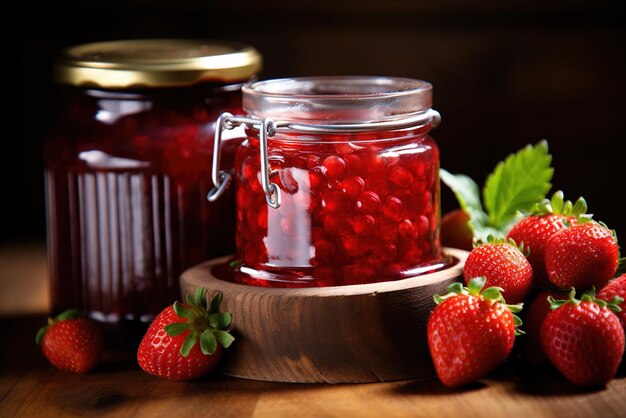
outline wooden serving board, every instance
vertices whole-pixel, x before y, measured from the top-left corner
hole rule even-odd
[[[181,294],[191,294],[200,286],[208,288],[208,298],[220,290],[223,294],[222,310],[233,313],[232,330],[236,340],[225,356],[221,370],[225,375],[265,381],[290,382],[362,383],[428,377],[434,374],[426,340],[426,328],[428,317],[434,306],[433,294],[444,292],[447,286],[461,277],[467,252],[454,249],[445,249],[446,253],[457,259],[458,263],[441,271],[398,281],[361,285],[309,288],[272,288],[249,286],[220,280],[212,274],[212,268],[226,262],[229,257],[212,260],[188,269],[181,275]]]

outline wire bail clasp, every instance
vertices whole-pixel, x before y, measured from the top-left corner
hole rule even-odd
[[[223,131],[233,129],[244,124],[250,129],[259,130],[260,163],[261,175],[260,180],[267,204],[276,210],[281,204],[281,192],[278,186],[270,181],[270,173],[268,149],[268,138],[274,136],[277,131],[285,132],[322,133],[353,133],[380,130],[395,130],[419,127],[429,125],[434,128],[438,126],[441,121],[440,113],[433,109],[429,109],[407,117],[392,120],[372,122],[324,124],[296,123],[284,120],[275,121],[268,118],[263,119],[258,117],[236,116],[226,112],[221,114],[216,121],[212,173],[212,179],[214,186],[208,194],[207,199],[212,202],[216,201],[224,192],[232,181],[234,170],[228,171],[220,170],[220,151]]]
[[[207,199],[211,202],[215,202],[223,194],[230,184],[232,182],[233,170],[228,171],[220,170],[220,154],[222,135],[224,129],[232,129],[235,127],[230,123],[228,122],[228,118],[234,116],[226,111],[225,113],[220,114],[216,122],[214,138],[212,162],[212,180],[214,187],[207,193]]]
[[[267,138],[275,135],[276,131],[276,125],[272,120],[238,116],[226,112],[221,114],[216,121],[212,166],[212,181],[214,186],[207,195],[207,199],[212,202],[216,201],[225,191],[232,181],[233,171],[220,170],[220,155],[222,136],[223,130],[230,130],[241,125],[245,125],[259,130],[261,177],[261,185],[266,196],[266,200],[269,206],[275,209],[280,208],[281,200],[280,190],[276,184],[270,182],[269,173],[269,160],[267,142]]]

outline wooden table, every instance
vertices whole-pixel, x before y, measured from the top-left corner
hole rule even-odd
[[[267,417],[493,417],[626,417],[626,368],[622,367],[617,377],[606,388],[590,390],[577,389],[554,372],[525,370],[523,365],[514,361],[509,362],[476,384],[461,390],[447,390],[436,379],[385,383],[340,385],[280,384],[230,378],[214,374],[196,382],[178,383],[155,378],[144,373],[137,367],[133,352],[107,352],[100,368],[87,375],[76,375],[56,370],[42,358],[34,342],[35,331],[45,320],[45,263],[43,247],[0,248],[0,336],[0,417],[114,416],[119,417]],[[27,307],[6,309],[10,301],[25,297],[25,288],[36,298]]]

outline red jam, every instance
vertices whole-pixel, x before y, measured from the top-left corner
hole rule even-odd
[[[51,287],[51,310],[56,312],[69,308],[79,308],[97,320],[131,326],[148,321],[179,297],[179,276],[183,270],[208,259],[232,253],[234,249],[235,213],[235,192],[230,190],[218,203],[207,202],[207,194],[211,188],[211,167],[216,116],[224,112],[241,112],[241,84],[260,68],[260,56],[251,48],[243,45],[177,40],[139,40],[96,43],[74,47],[66,51],[57,68],[56,80],[63,85],[56,127],[45,147],[49,271]],[[241,130],[223,142],[222,165],[228,169],[233,167],[235,151],[245,133]]]
[[[233,190],[216,203],[210,203],[205,199],[211,187],[211,166],[214,129],[212,122],[223,111],[240,112],[240,92],[195,88],[188,91],[177,89],[137,94],[71,89],[64,92],[66,115],[45,148],[48,227],[48,242],[52,304],[53,312],[73,307],[88,311],[97,319],[116,321],[122,318],[148,320],[179,295],[178,277],[183,270],[202,261],[234,251],[235,210]],[[232,166],[235,149],[240,140],[224,141],[222,153],[224,166]],[[212,97],[211,107],[205,106],[208,95]]]
[[[439,150],[428,133],[432,125],[426,125],[407,129],[328,134],[278,133],[268,139],[269,179],[280,188],[281,202],[277,209],[268,206],[261,182],[261,160],[258,130],[248,129],[248,138],[238,150],[235,161],[237,194],[237,257],[240,264],[235,271],[233,280],[250,285],[291,287],[350,285],[402,279],[433,271],[447,265],[439,241]],[[342,119],[340,110],[336,118]]]

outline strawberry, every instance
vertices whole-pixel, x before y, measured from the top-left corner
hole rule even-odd
[[[186,304],[176,302],[162,311],[151,324],[141,342],[138,350],[137,359],[140,367],[148,373],[172,380],[189,380],[197,378],[207,373],[217,364],[222,354],[222,348],[228,348],[234,340],[227,330],[232,320],[231,314],[227,312],[220,313],[221,293],[217,293],[213,298],[208,308],[205,288],[198,288],[193,297],[187,295]]]
[[[624,331],[618,318],[612,311],[617,312],[621,310],[618,305],[624,300],[618,296],[608,303],[595,297],[595,289],[585,293],[580,300],[575,299],[575,289],[572,288],[568,300],[556,300],[549,298],[552,310],[545,319],[542,325],[540,337],[543,349],[550,360],[568,380],[579,386],[588,386],[605,385],[613,378],[621,361],[624,350]]]
[[[591,287],[602,288],[614,275],[618,266],[619,254],[619,249],[614,233],[605,226],[597,222],[581,219],[578,224],[563,229],[548,239],[545,251],[545,263],[549,279],[555,285],[561,288],[568,288],[572,287],[586,289]]]
[[[528,259],[533,269],[535,287],[545,287],[549,285],[548,277],[545,266],[545,246],[548,239],[557,232],[565,228],[565,223],[576,224],[579,217],[590,217],[585,214],[587,207],[585,200],[581,197],[573,204],[569,201],[564,201],[563,191],[556,191],[550,200],[546,199],[542,202],[537,204],[529,216],[525,217],[512,228],[507,236],[518,243],[522,243],[531,250]]]
[[[441,242],[443,246],[462,249],[469,251],[472,249],[473,239],[473,233],[468,223],[469,221],[469,216],[461,209],[457,209],[449,212],[442,217],[440,235]]]
[[[500,292],[501,288],[493,287],[482,290],[485,284],[485,277],[478,277],[469,281],[468,287],[464,287],[459,283],[453,283],[447,289],[450,293],[444,296],[435,295],[435,301],[438,305],[429,317],[427,333],[427,337],[430,351],[438,377],[445,386],[454,387],[470,383],[484,376],[507,358],[512,349],[515,335],[520,335],[516,327],[522,323],[513,313],[521,311],[521,305],[507,305]]]
[[[525,327],[525,336],[522,341],[523,345],[522,354],[526,361],[531,365],[540,367],[549,365],[549,361],[541,347],[540,334],[541,327],[545,318],[551,310],[550,304],[547,298],[550,296],[554,298],[560,298],[564,296],[564,292],[554,291],[542,291],[536,296],[525,310],[525,317],[524,321]]]
[[[512,303],[521,303],[531,290],[533,278],[533,269],[523,253],[523,246],[519,249],[512,240],[510,241],[490,237],[488,243],[477,245],[470,253],[465,263],[464,272],[465,283],[468,284],[471,278],[485,275],[487,287],[498,286],[502,288],[508,300]]]
[[[99,363],[103,349],[103,342],[100,330],[94,321],[86,318],[77,310],[73,309],[64,312],[54,318],[49,318],[47,325],[39,329],[36,338],[36,342],[41,348],[44,356],[51,364],[60,369],[77,373],[85,373],[91,370]]]
[[[622,275],[614,279],[607,284],[604,288],[600,290],[597,297],[607,302],[611,301],[616,296],[626,299],[626,274],[622,274]],[[623,310],[626,308],[626,303],[622,302],[620,305],[621,310],[623,311],[616,313],[621,322],[624,328],[626,329],[626,311]]]

